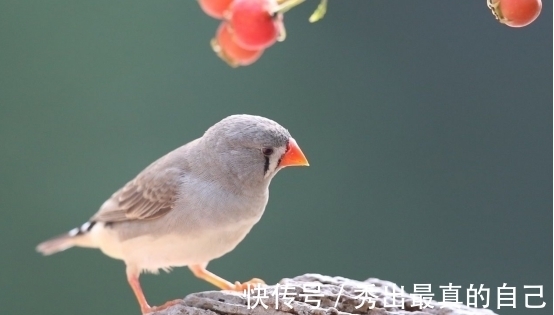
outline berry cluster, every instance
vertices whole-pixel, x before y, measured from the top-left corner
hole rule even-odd
[[[197,0],[202,10],[208,15],[216,19],[222,20],[215,36],[211,41],[211,45],[214,52],[231,67],[247,66],[257,61],[266,49],[270,47],[278,41],[283,41],[286,36],[285,28],[283,20],[285,12],[304,2],[306,0]],[[502,23],[511,27],[523,27],[529,25],[539,16],[542,8],[542,0],[486,0],[488,6],[496,18]],[[315,22],[322,18],[326,12],[328,0],[320,0],[320,4],[310,18],[310,22]]]
[[[206,14],[214,18],[222,20],[215,36],[211,41],[211,46],[215,53],[231,67],[246,66],[251,64],[258,60],[265,50],[277,42],[285,39],[286,34],[283,19],[284,13],[306,0],[198,0],[199,5]],[[323,17],[326,10],[327,0],[321,0],[319,7],[310,18],[311,23]]]

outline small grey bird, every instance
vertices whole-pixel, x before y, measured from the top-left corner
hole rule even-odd
[[[89,221],[67,233],[39,244],[36,249],[44,255],[49,255],[75,246],[97,248],[107,255],[125,262],[128,281],[136,296],[143,314],[163,309],[175,304],[177,300],[168,302],[159,307],[149,307],[139,282],[139,276],[142,271],[157,273],[159,269],[168,270],[173,267],[188,266],[195,276],[205,280],[222,289],[243,291],[247,284],[264,283],[255,278],[245,283],[232,283],[210,272],[206,268],[209,262],[233,250],[244,238],[261,217],[268,201],[268,188],[271,180],[280,169],[287,166],[308,166],[307,159],[287,130],[272,120],[258,116],[244,115],[232,115],[220,121],[206,131],[203,136],[172,151],[151,164],[109,198]]]

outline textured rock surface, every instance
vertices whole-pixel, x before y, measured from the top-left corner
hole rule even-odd
[[[284,279],[279,282],[279,299],[275,299],[274,293],[277,285],[264,287],[267,297],[260,300],[268,307],[266,308],[260,304],[259,296],[264,296],[264,291],[259,289],[251,293],[250,306],[245,294],[225,291],[210,291],[191,294],[184,298],[181,303],[165,310],[152,314],[159,315],[285,315],[291,314],[298,315],[340,315],[357,314],[380,315],[399,315],[403,314],[420,315],[430,314],[441,315],[492,315],[496,314],[487,309],[477,309],[461,305],[455,308],[446,306],[441,309],[441,304],[433,300],[426,302],[434,308],[426,308],[422,309],[418,306],[413,306],[413,301],[409,294],[400,290],[394,283],[373,278],[362,282],[339,277],[331,277],[314,274],[307,274],[290,279]],[[365,301],[360,298],[361,291],[363,287],[368,288],[372,295],[371,300],[375,302],[372,308],[367,299]],[[283,297],[285,284],[288,288],[286,298]],[[385,306],[385,300],[390,305],[396,303],[397,307]],[[396,292],[394,298],[396,302],[392,300],[391,292]],[[320,291],[316,293],[309,290],[317,290],[318,285]],[[312,300],[321,302],[317,305]]]

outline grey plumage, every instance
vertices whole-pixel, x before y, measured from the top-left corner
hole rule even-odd
[[[272,178],[282,166],[280,162],[289,149],[289,141],[295,143],[287,130],[274,121],[259,116],[245,115],[233,115],[222,120],[208,129],[203,136],[176,149],[152,163],[103,203],[99,210],[89,221],[76,231],[55,238],[38,245],[37,250],[47,255],[75,246],[98,248],[109,256],[126,261],[128,277],[143,271],[155,272],[159,269],[190,265],[206,266],[210,260],[217,258],[232,250],[246,235],[262,215],[268,200],[268,188]],[[271,156],[263,153],[272,152]]]

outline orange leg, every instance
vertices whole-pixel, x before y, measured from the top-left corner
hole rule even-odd
[[[139,281],[139,273],[132,269],[127,267],[127,279],[137,299],[141,309],[142,314],[147,314],[156,311],[162,310],[179,303],[182,300],[177,300],[169,301],[160,306],[154,307],[150,307],[146,300]]]
[[[206,281],[223,290],[243,291],[248,288],[248,283],[252,286],[259,284],[264,285],[265,283],[262,279],[254,278],[249,281],[244,283],[236,282],[234,284],[214,274],[207,270],[205,266],[197,265],[193,265],[188,267],[195,276]]]

